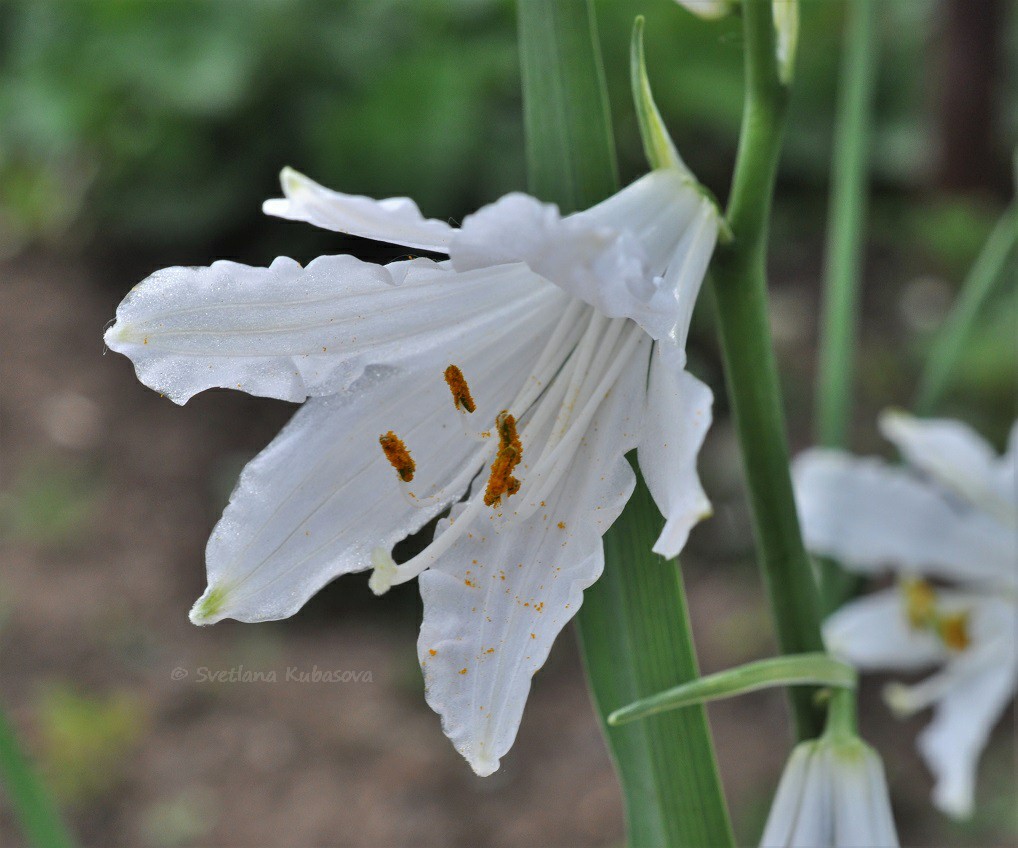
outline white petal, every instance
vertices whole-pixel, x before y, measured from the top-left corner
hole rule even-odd
[[[822,743],[817,745],[813,755],[810,759],[798,812],[791,835],[787,844],[791,848],[808,848],[833,846],[834,824],[834,765],[829,748]]]
[[[651,308],[656,314],[667,318],[667,332],[661,337],[671,342],[674,347],[684,352],[694,308],[716,244],[718,235],[718,224],[717,211],[711,202],[703,198],[697,213],[681,239],[651,301]],[[647,327],[653,326],[648,318]]]
[[[446,222],[424,218],[416,204],[409,198],[401,197],[378,200],[362,196],[348,195],[327,189],[291,168],[284,168],[280,176],[281,183],[285,198],[268,200],[263,205],[263,211],[267,214],[287,219],[304,221],[326,229],[418,249],[446,253],[455,229]]]
[[[955,817],[967,817],[972,813],[978,760],[994,726],[1013,697],[1018,683],[1018,652],[1015,641],[1018,636],[1018,613],[1013,602],[991,599],[979,604],[973,617],[973,646],[952,663],[955,682],[943,695],[935,707],[933,719],[920,735],[917,745],[937,779],[933,797],[938,808]]]
[[[637,443],[647,375],[648,339],[641,346],[597,413],[569,470],[545,501],[544,508],[526,519],[502,524],[494,513],[481,519],[419,580],[424,604],[424,617],[418,646],[429,704],[441,715],[444,731],[479,776],[494,772],[515,738],[534,673],[543,665],[556,636],[581,605],[583,590],[595,581],[603,569],[602,535],[621,512],[633,489],[635,476],[623,455]],[[524,462],[529,451],[540,448],[524,442]]]
[[[760,843],[761,848],[788,848],[799,815],[807,778],[810,770],[810,764],[817,746],[815,740],[798,745],[793,749],[782,775],[768,817]]]
[[[858,668],[866,670],[890,669],[917,670],[949,659],[950,653],[939,638],[927,629],[917,629],[910,626],[905,613],[903,597],[899,589],[888,589],[849,602],[826,620],[823,626],[824,641],[827,649],[840,658]]]
[[[776,32],[776,55],[778,63],[780,79],[786,84],[790,82],[793,77],[799,30],[799,0],[772,0],[772,14]]]
[[[686,175],[675,169],[655,170],[593,208],[562,218],[556,207],[522,194],[511,194],[467,217],[449,249],[454,268],[465,269],[519,260],[562,289],[596,307],[604,316],[632,318],[655,339],[684,340],[691,311],[717,237],[718,213]]]
[[[679,4],[694,14],[704,19],[713,20],[721,18],[730,13],[733,4],[733,0],[676,0]]]
[[[830,752],[835,764],[834,783],[834,847],[839,848],[897,848],[898,841],[890,809],[889,796],[881,762],[876,752],[860,740],[856,739],[849,743],[832,745]]]
[[[206,551],[209,587],[191,614],[196,623],[212,623],[228,616],[249,622],[291,616],[316,591],[339,574],[370,568],[375,548],[389,549],[460,496],[484,458],[477,453],[486,447],[466,438],[443,375],[444,364],[431,370],[400,372],[372,366],[347,393],[309,400],[271,445],[247,466],[222,518],[214,530]],[[553,308],[507,324],[485,336],[472,334],[450,341],[438,362],[459,364],[467,378],[478,406],[476,414],[488,422],[520,388],[558,314]],[[417,474],[407,488],[419,499],[445,487],[445,496],[426,508],[413,504],[402,492],[395,472],[385,459],[377,439],[390,429],[403,439],[416,462]]]
[[[999,459],[993,474],[994,489],[1002,499],[1009,499],[1018,504],[1018,420],[1011,428],[1007,448],[1003,456]]]
[[[524,314],[562,302],[563,295],[521,266],[506,266],[460,275],[425,260],[380,267],[345,255],[315,258],[305,269],[291,259],[278,259],[268,268],[255,268],[231,262],[217,262],[206,268],[168,268],[150,276],[129,294],[117,310],[117,321],[105,334],[107,345],[133,360],[140,380],[179,403],[210,387],[237,388],[253,394],[295,401],[345,390],[371,365],[409,366],[463,333],[484,334]]]
[[[866,573],[885,567],[977,582],[1013,584],[1015,580],[1015,532],[987,513],[950,502],[940,492],[903,471],[874,460],[859,460],[836,451],[809,450],[797,457],[793,465],[796,494],[806,545],[811,551],[838,559],[849,569]]]
[[[884,767],[877,753],[873,751],[867,761],[870,796],[867,811],[867,818],[870,834],[869,838],[860,844],[877,846],[879,848],[898,848],[899,842],[891,805]]]
[[[880,416],[880,428],[885,437],[896,445],[905,460],[975,505],[991,505],[1001,498],[995,480],[1000,461],[992,447],[977,433],[963,422],[943,419],[921,420],[901,411],[887,411]],[[1014,492],[1010,492],[1007,502],[998,506],[1013,516],[1016,508]]]
[[[701,486],[696,468],[697,456],[711,422],[712,393],[708,387],[684,370],[677,370],[658,349],[652,355],[645,422],[638,451],[640,467],[651,494],[667,522],[652,550],[668,558],[677,556],[684,546],[691,529],[697,522],[711,514],[711,506]]]

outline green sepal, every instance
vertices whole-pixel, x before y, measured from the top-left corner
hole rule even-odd
[[[663,120],[654,100],[646,68],[643,38],[644,16],[637,16],[634,22],[631,41],[631,82],[632,94],[644,151],[649,164],[654,170],[671,168],[680,171],[697,191],[711,202],[718,212],[719,232],[719,241],[724,244],[732,240],[731,230],[713,193],[699,183],[686,165],[666,128]]]
[[[654,100],[646,70],[643,35],[645,21],[643,16],[637,16],[634,22],[631,41],[631,80],[632,94],[642,141],[646,157],[652,168],[657,169],[675,168],[691,175],[669,134]]]
[[[670,710],[732,697],[768,688],[803,685],[833,687],[854,689],[857,685],[857,673],[852,667],[836,660],[823,652],[782,656],[754,662],[703,677],[636,701],[611,713],[607,720],[609,725],[616,726]]]

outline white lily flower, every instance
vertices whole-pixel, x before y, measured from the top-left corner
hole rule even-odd
[[[891,811],[885,775],[879,754],[857,737],[833,738],[826,736],[801,743],[793,750],[780,781],[761,840],[761,848],[896,848],[899,844]]]
[[[796,459],[794,473],[806,545],[817,554],[833,557],[850,570],[870,574],[887,567],[899,575],[899,586],[850,602],[825,622],[824,633],[829,650],[861,669],[897,669],[912,671],[940,665],[938,672],[914,686],[890,685],[884,694],[894,711],[908,715],[932,705],[935,717],[919,737],[919,750],[936,777],[934,804],[952,816],[963,817],[972,813],[978,760],[996,722],[1014,696],[1018,681],[1018,494],[1015,481],[1018,456],[1018,424],[1012,431],[1008,452],[1001,458],[973,430],[958,422],[943,420],[922,421],[894,411],[881,417],[881,430],[897,447],[910,468],[893,467],[874,459],[860,459],[835,451],[810,450]],[[953,588],[936,588],[923,577],[953,582]]]
[[[415,259],[378,267],[347,256],[318,257],[305,268],[286,258],[260,269],[223,261],[206,268],[168,268],[143,281],[122,303],[105,342],[133,360],[140,380],[180,403],[208,387],[231,388],[305,404],[276,439],[246,467],[207,548],[208,587],[191,612],[193,622],[207,625],[227,617],[254,622],[288,617],[337,575],[370,569],[375,591],[419,577],[425,612],[418,648],[430,705],[442,716],[444,730],[479,775],[491,774],[515,737],[533,674],[603,568],[602,535],[621,512],[636,479],[624,455],[635,447],[649,489],[668,521],[654,549],[667,557],[679,553],[691,528],[710,508],[696,475],[696,456],[710,421],[711,392],[684,370],[684,348],[691,312],[717,237],[719,214],[683,169],[656,170],[599,205],[568,217],[524,194],[510,194],[466,219],[460,229],[424,217],[409,199],[372,200],[329,191],[288,168],[281,176],[285,198],[265,203],[266,213],[450,256],[443,262]],[[393,562],[392,547],[450,508],[430,546],[406,563]]]

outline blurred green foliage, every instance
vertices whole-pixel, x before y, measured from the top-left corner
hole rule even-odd
[[[58,684],[43,691],[36,705],[36,719],[41,747],[41,761],[44,772],[53,790],[61,800],[73,804],[83,804],[104,796],[124,778],[128,757],[142,736],[148,721],[145,705],[137,695],[126,691],[101,695],[80,693],[67,684]]]
[[[54,457],[41,456],[26,462],[9,489],[0,493],[0,528],[6,538],[54,547],[65,547],[73,545],[79,535],[90,527],[94,512],[101,500],[102,479],[93,468],[79,462],[67,462]]]
[[[277,192],[275,175],[289,163],[330,186],[375,196],[410,194],[434,217],[456,217],[503,192],[525,185],[513,5],[509,0],[167,0],[0,0],[0,254],[38,240],[73,247],[98,241],[139,247],[196,244],[249,233],[259,222],[260,202]],[[598,0],[597,6],[625,179],[644,169],[628,88],[628,38],[635,14],[647,14],[647,62],[661,106],[690,165],[714,190],[725,190],[741,109],[741,37],[737,20],[703,23],[668,0]],[[907,0],[882,7],[884,42],[874,146],[876,176],[899,186],[915,184],[931,165],[929,52],[936,25],[937,0]],[[826,182],[843,4],[824,0],[804,0],[799,75],[810,84],[796,86],[784,165],[785,181],[815,186]]]

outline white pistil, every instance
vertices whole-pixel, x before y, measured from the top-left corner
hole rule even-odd
[[[902,717],[907,717],[936,703],[947,693],[958,685],[959,675],[957,671],[946,668],[911,686],[895,682],[887,684],[882,693],[885,701],[894,713]],[[971,665],[966,673],[972,674]]]
[[[472,523],[485,508],[481,489],[473,500],[467,502],[461,513],[455,518],[448,519],[449,523],[445,530],[429,545],[421,552],[407,561],[398,565],[385,563],[384,573],[376,579],[374,573],[369,583],[375,594],[382,594],[394,585],[399,585],[415,578],[426,570],[461,537],[468,531]],[[375,565],[376,572],[379,566]]]

